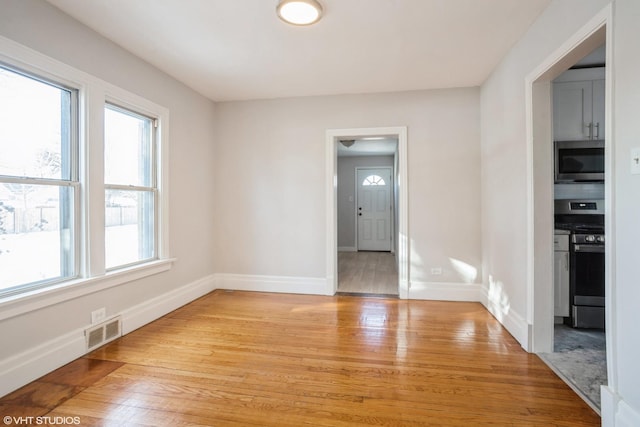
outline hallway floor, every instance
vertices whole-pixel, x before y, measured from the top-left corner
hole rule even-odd
[[[396,266],[396,259],[395,255],[389,252],[377,252],[362,251],[358,252],[338,252],[338,292],[344,293],[373,294],[392,296],[398,296],[398,278]]]

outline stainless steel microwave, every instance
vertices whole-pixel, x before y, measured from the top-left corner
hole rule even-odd
[[[604,167],[605,163],[604,154],[604,140],[590,140],[586,141],[555,141],[555,181],[560,182],[583,181],[604,181]]]

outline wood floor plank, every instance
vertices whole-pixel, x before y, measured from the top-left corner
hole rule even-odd
[[[600,426],[600,418],[536,356],[527,353],[480,304],[351,297],[331,297],[218,291],[214,292],[118,340],[0,400],[0,410],[10,415],[80,416],[83,425],[97,425],[333,426],[383,425],[394,426],[457,426],[480,425],[521,426]]]

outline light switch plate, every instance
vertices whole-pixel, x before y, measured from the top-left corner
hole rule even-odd
[[[631,174],[640,174],[640,147],[636,147],[631,149]]]

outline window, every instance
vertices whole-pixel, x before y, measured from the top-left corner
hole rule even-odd
[[[76,259],[76,237],[75,228],[79,185],[77,161],[77,91],[6,67],[0,66],[0,293],[13,293],[20,288],[31,289],[51,283],[75,277],[78,270]]]
[[[365,186],[385,186],[386,184],[383,178],[377,175],[368,175],[363,181],[362,185]]]
[[[168,186],[168,141],[169,111],[165,108],[95,77],[6,40],[0,36],[0,321],[4,313],[15,315],[132,281],[169,270],[173,261],[169,256],[168,225],[168,200],[164,191]],[[1,310],[4,306],[12,306],[10,311]]]
[[[105,108],[104,166],[105,170],[105,268],[111,269],[152,259],[156,256],[155,208],[156,202],[155,152],[154,119],[108,103]]]

